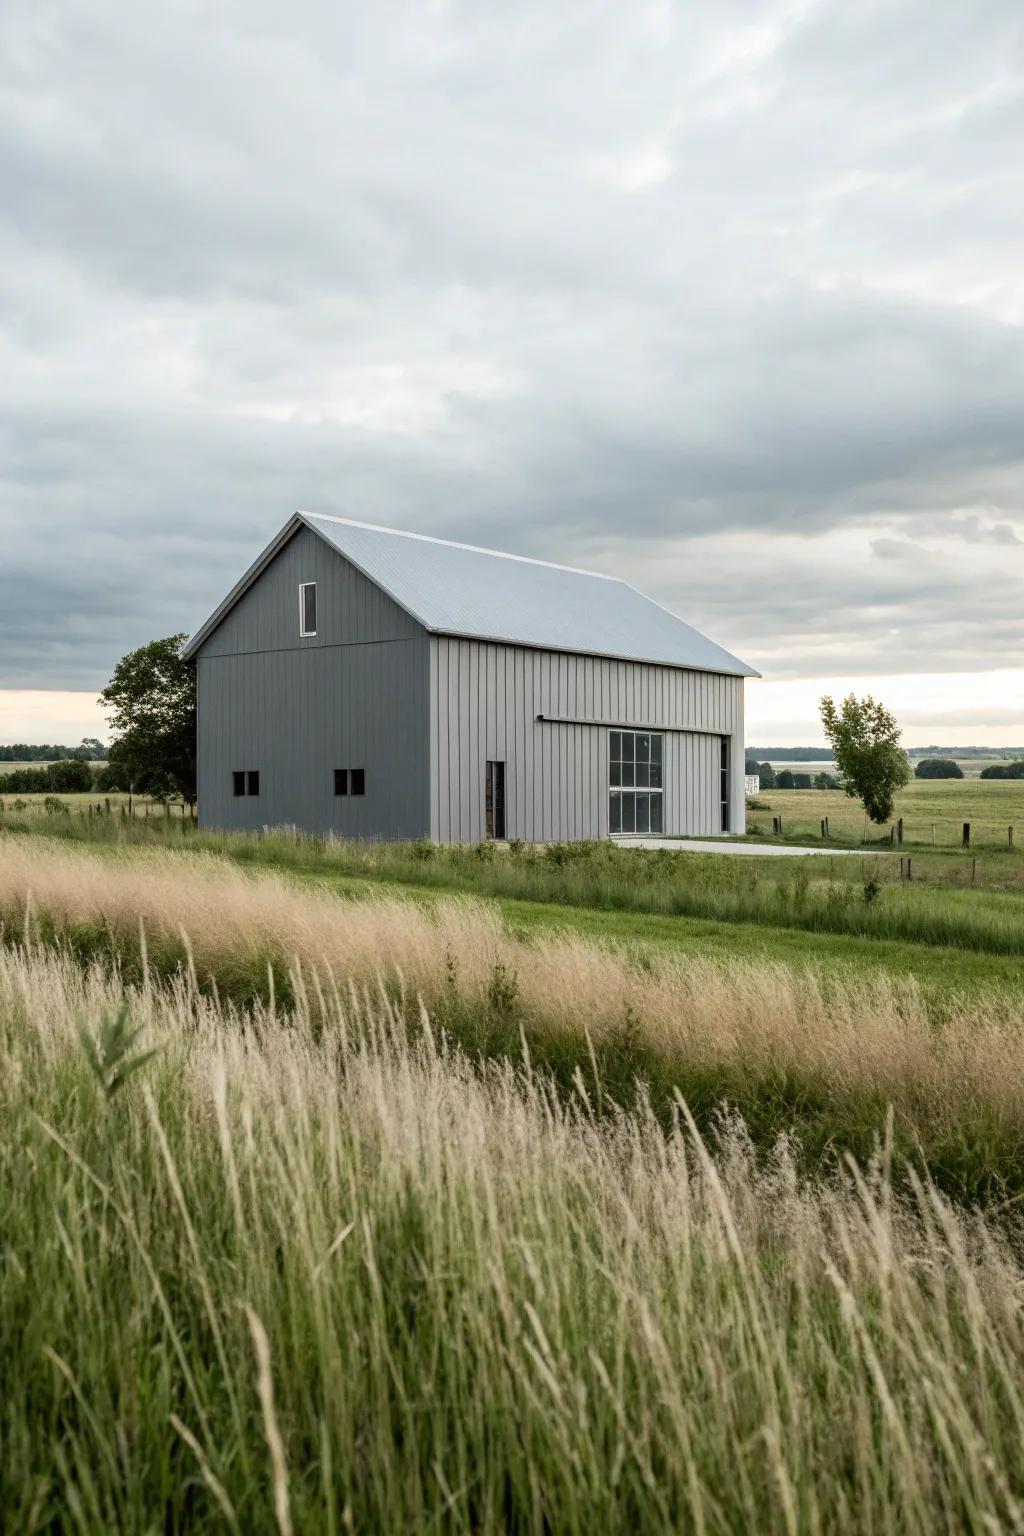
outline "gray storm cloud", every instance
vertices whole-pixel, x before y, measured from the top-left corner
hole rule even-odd
[[[7,0],[0,21],[0,687],[99,687],[125,648],[198,623],[295,506],[319,508],[622,572],[771,674],[990,668],[1014,663],[1024,644],[1024,351],[1020,208],[1024,207],[1024,17],[1017,2],[678,4],[292,3]]]

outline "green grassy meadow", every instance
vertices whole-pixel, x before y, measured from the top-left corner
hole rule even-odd
[[[1019,1378],[1024,1365],[1024,853],[981,840],[913,842],[918,819],[991,826],[1022,807],[1020,784],[911,785],[903,851],[914,878],[900,879],[900,852],[774,860],[593,844],[454,848],[202,832],[188,816],[114,796],[6,801],[0,821],[0,1503],[11,1529],[39,1532],[602,1531],[1011,1531],[1024,1504]],[[804,840],[796,805],[831,803],[832,837],[859,838],[856,806],[826,792],[776,792],[786,839]]]
[[[1014,825],[1017,839],[1024,839],[1024,781],[975,780],[913,780],[897,797],[893,819],[904,818],[904,843],[919,849],[930,848],[948,849],[961,847],[963,822],[971,823],[971,845],[974,852],[999,850],[1008,846],[1007,828]],[[820,819],[828,817],[833,841],[847,847],[889,839],[891,829],[867,824],[860,804],[840,791],[796,790],[771,790],[758,793],[755,806],[747,811],[747,833],[755,837],[771,833],[773,816],[783,816],[783,836],[790,841],[820,839]]]

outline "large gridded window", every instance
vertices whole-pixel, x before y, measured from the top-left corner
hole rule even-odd
[[[315,636],[317,632],[317,587],[315,582],[299,584],[300,636],[305,637]]]
[[[615,730],[609,733],[609,829],[612,834],[661,833],[663,829],[663,736],[657,733]]]

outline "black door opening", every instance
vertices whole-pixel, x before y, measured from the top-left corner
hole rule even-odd
[[[504,840],[506,835],[505,824],[505,762],[488,760],[486,766],[485,809],[486,834],[488,838]]]

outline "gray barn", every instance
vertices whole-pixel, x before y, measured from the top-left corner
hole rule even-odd
[[[645,833],[711,835],[744,830],[743,686],[755,671],[627,584],[614,578],[337,518],[299,512],[290,520],[187,646],[198,662],[199,721],[198,786],[200,823],[209,826],[251,829],[280,824],[352,837],[474,842],[489,836],[544,841]]]

